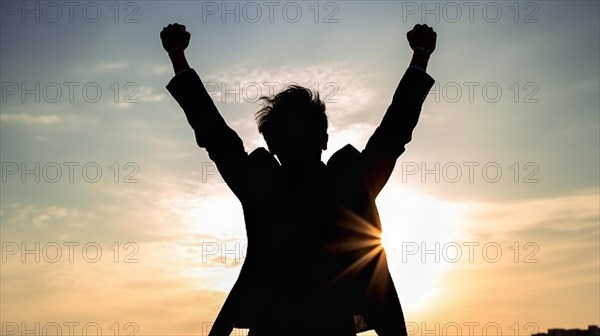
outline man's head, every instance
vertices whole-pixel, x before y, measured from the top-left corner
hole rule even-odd
[[[282,163],[312,160],[320,160],[322,150],[327,148],[328,136],[327,132],[328,124],[325,105],[319,98],[319,94],[301,86],[291,85],[272,97],[261,97],[262,107],[256,114],[259,132],[263,134],[271,153],[276,154]]]

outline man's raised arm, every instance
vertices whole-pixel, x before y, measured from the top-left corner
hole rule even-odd
[[[389,178],[395,165],[397,158],[405,151],[405,145],[412,140],[412,132],[417,123],[423,103],[434,82],[433,78],[427,74],[426,70],[430,55],[435,49],[437,36],[433,29],[425,25],[417,24],[407,35],[408,42],[414,53],[409,67],[402,78],[394,94],[391,104],[388,108],[380,125],[371,137],[362,153],[366,177],[371,193],[375,196],[379,193]]]
[[[182,24],[170,24],[162,30],[160,35],[163,47],[171,59],[175,75],[166,87],[179,104],[185,113],[188,121],[194,130],[197,144],[208,151],[209,156],[216,164],[222,176],[233,191],[237,193],[241,177],[236,173],[247,157],[242,141],[238,135],[228,126],[216,107],[212,99],[206,90],[200,78],[195,71],[189,67],[184,51],[188,47],[191,35]]]

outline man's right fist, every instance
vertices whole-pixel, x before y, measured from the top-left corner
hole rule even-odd
[[[175,23],[164,27],[160,34],[161,39],[163,47],[165,51],[170,52],[177,49],[184,50],[188,47],[191,35],[190,33],[186,31],[186,26]]]
[[[437,35],[435,31],[430,27],[425,24],[416,24],[412,30],[407,33],[407,38],[410,46],[414,51],[421,50],[426,50],[430,54],[435,50],[436,44]]]

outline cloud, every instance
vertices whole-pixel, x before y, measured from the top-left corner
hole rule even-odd
[[[28,106],[12,105],[8,106],[6,110],[11,112],[0,114],[0,123],[18,124],[34,128],[39,127],[79,127],[83,124],[98,122],[95,116],[88,114],[80,114],[77,110],[69,111],[65,111],[61,110],[62,105],[51,104],[50,106],[45,106],[41,108],[42,112],[34,114],[27,112],[20,112],[28,109]]]
[[[127,91],[120,102],[116,103],[116,107],[124,109],[136,106],[137,103],[158,103],[164,101],[168,96],[164,93],[157,93],[153,87],[149,86],[136,86],[129,86]],[[132,92],[132,87],[134,89]]]
[[[599,193],[597,187],[575,193],[524,201],[489,203],[469,206],[469,215],[464,224],[466,234],[463,241],[478,243],[471,252],[463,248],[463,258],[444,276],[441,294],[435,298],[435,307],[423,313],[428,319],[442,321],[496,321],[507,328],[516,321],[533,321],[539,326],[550,327],[560,325],[584,325],[597,320],[600,304],[596,299],[600,294],[600,279],[597,272],[600,262]],[[467,257],[467,253],[474,258],[471,262]],[[486,245],[495,247],[485,250]]]
[[[151,70],[153,74],[159,75],[172,74],[173,70],[173,69],[172,65],[168,64],[164,64],[166,65],[155,65],[151,66]]]
[[[7,205],[3,205],[2,219],[5,239],[22,240],[30,240],[43,237],[47,240],[60,240],[71,239],[79,232],[85,231],[86,227],[99,224],[102,220],[96,211],[87,211],[76,208],[52,205],[44,206],[36,206],[29,204],[12,203]]]
[[[113,60],[115,61],[101,61],[93,63],[81,64],[76,65],[72,68],[72,72],[74,75],[81,76],[87,78],[90,76],[98,76],[119,74],[127,70],[130,66],[129,62],[123,61]]]
[[[61,117],[53,114],[49,115],[33,115],[25,113],[19,113],[15,114],[0,114],[0,122],[15,123],[21,123],[27,125],[47,125],[59,123],[61,121]]]
[[[89,72],[96,74],[102,74],[115,71],[121,69],[128,67],[130,65],[126,62],[122,61],[115,61],[111,62],[102,62],[96,63],[91,65],[87,68]]]
[[[141,86],[139,87],[139,91],[136,95],[136,98],[138,98],[140,102],[151,102],[151,103],[163,101],[168,96],[164,93],[156,93],[155,89],[153,87],[147,86]],[[165,90],[160,90],[163,91]]]
[[[540,229],[569,230],[582,227],[581,225],[587,226],[594,219],[598,220],[599,212],[598,206],[599,198],[599,192],[597,187],[572,194],[558,196],[511,203],[482,203],[477,206],[477,211],[473,212],[472,223],[476,224],[473,228],[481,235],[492,235],[500,238],[503,234],[534,228]]]
[[[350,65],[342,63],[325,63],[313,65],[298,64],[294,65],[272,66],[253,66],[246,63],[240,63],[225,69],[221,69],[207,75],[204,82],[216,102],[231,103],[255,103],[261,95],[273,95],[282,90],[288,84],[295,83],[320,92],[320,97],[326,104],[331,123],[340,127],[366,118],[364,112],[369,105],[373,104],[376,94],[376,90],[369,82],[373,76],[352,68]]]

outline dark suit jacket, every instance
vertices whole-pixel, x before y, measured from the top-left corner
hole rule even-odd
[[[247,254],[238,279],[225,302],[211,330],[210,336],[229,335],[233,327],[257,329],[285,328],[287,334],[294,330],[300,335],[312,332],[324,335],[350,326],[357,332],[373,329],[380,335],[406,335],[402,309],[378,237],[382,227],[374,200],[388,180],[399,156],[403,153],[417,123],[423,101],[435,81],[422,70],[410,67],[405,73],[398,86],[385,116],[361,153],[349,144],[336,152],[325,165],[321,162],[301,169],[280,166],[277,160],[265,148],[258,148],[248,155],[240,138],[224,121],[195,71],[190,68],[173,78],[166,87],[183,109],[195,133],[197,145],[206,149],[225,181],[241,202],[245,219],[248,242]]]

